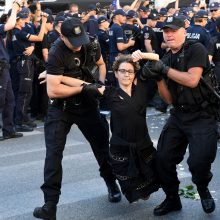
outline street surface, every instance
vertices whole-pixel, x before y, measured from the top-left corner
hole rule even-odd
[[[76,126],[73,126],[71,132],[69,133],[63,159],[63,178],[62,193],[58,207],[57,219],[60,220],[148,220],[156,219],[165,220],[206,220],[220,220],[220,173],[219,169],[220,159],[219,147],[220,149],[220,141],[218,144],[218,150],[216,159],[213,165],[213,170],[214,176],[210,185],[211,192],[216,201],[216,210],[213,214],[207,215],[203,211],[199,200],[194,200],[186,198],[182,198],[183,209],[179,212],[171,213],[163,217],[153,217],[153,208],[164,200],[164,193],[160,190],[152,195],[149,200],[130,204],[127,201],[124,197],[120,203],[113,204],[108,202],[107,195],[107,190],[104,182],[99,176],[98,167],[89,145]],[[38,122],[38,128],[29,133],[24,133],[24,138],[6,140],[0,142],[0,147],[1,151],[0,158],[0,220],[35,220],[32,214],[34,207],[43,205],[43,195],[40,189],[43,179],[43,169],[45,154],[45,150],[43,126],[43,122]],[[150,135],[156,147],[160,132],[168,114],[162,114],[150,108],[148,110],[147,119]],[[181,182],[180,188],[191,184],[191,177],[186,163],[187,153],[183,162],[178,165],[178,172]]]

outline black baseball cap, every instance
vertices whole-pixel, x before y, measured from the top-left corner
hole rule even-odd
[[[118,9],[114,11],[113,16],[119,15],[126,16],[127,15],[125,11],[122,9]]]
[[[106,16],[103,16],[99,17],[97,21],[99,25],[100,24],[104,22],[109,20],[107,18]]]
[[[162,29],[169,28],[176,30],[180,29],[181,28],[185,28],[185,23],[183,19],[179,17],[168,17],[165,22],[164,27],[163,25]]]
[[[203,9],[199,10],[195,15],[195,18],[208,18],[208,12],[205,10],[201,10]]]
[[[216,10],[220,9],[220,3],[218,2],[212,2],[209,6],[210,11],[215,10]]]
[[[63,36],[67,37],[69,41],[74,47],[78,47],[84,45],[84,44],[88,44],[90,42],[89,38],[84,29],[83,25],[80,20],[81,19],[75,18],[69,18],[64,21],[61,26],[61,32]]]
[[[151,12],[148,17],[148,19],[154,20],[158,20],[159,18],[159,17],[158,13],[155,13]]]
[[[129,18],[137,18],[138,16],[136,12],[137,11],[131,10],[130,9],[127,13],[126,17]]]

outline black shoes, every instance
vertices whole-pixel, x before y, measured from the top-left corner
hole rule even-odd
[[[200,196],[201,202],[204,212],[209,213],[213,212],[215,209],[215,204],[214,200],[211,195],[208,188],[203,189],[205,190],[199,190],[198,188],[198,192]]]
[[[167,196],[165,200],[159,205],[154,209],[154,215],[156,216],[160,216],[165,215],[170,212],[174,211],[178,211],[182,209],[182,206],[179,196],[171,197],[170,195],[169,197]]]
[[[14,132],[14,133],[0,137],[0,140],[4,140],[8,139],[15,138],[23,137],[23,134],[22,133]]]
[[[28,126],[29,125],[22,124],[20,125],[15,125],[15,127],[16,131],[21,132],[29,132],[33,131],[33,128]]]
[[[117,202],[121,201],[121,193],[119,188],[117,184],[115,183],[117,182],[113,182],[111,183],[106,183],[108,190],[108,200],[113,203],[117,203]]]
[[[49,201],[47,202],[41,207],[37,207],[34,209],[33,216],[40,219],[49,220],[56,220],[56,214],[57,208],[56,203],[52,202],[53,201]]]

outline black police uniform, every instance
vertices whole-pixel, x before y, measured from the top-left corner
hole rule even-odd
[[[97,35],[99,44],[100,44],[101,52],[103,59],[106,65],[106,67],[108,66],[109,50],[109,37],[108,32],[101,29],[98,29]]]
[[[156,35],[153,29],[154,28],[148,27],[150,26],[146,26],[141,30],[142,38],[142,51],[146,51],[145,44],[144,45],[144,40],[151,40],[151,45],[154,52],[158,54],[160,53],[160,48],[158,40]]]
[[[187,28],[187,32],[186,39],[192,41],[198,42],[202,43],[207,49],[209,42],[210,38],[210,34],[209,31],[202,27],[203,26],[198,25],[194,25]]]
[[[217,35],[216,24],[215,20],[212,18],[208,21],[208,22],[205,27],[210,33],[211,37],[212,37]]]
[[[214,71],[216,75],[218,82],[219,86],[220,84],[220,34],[219,32],[216,36],[211,38],[208,46],[208,51],[209,55],[211,55],[213,57],[212,60],[215,65]]]
[[[126,23],[122,25],[123,31],[124,29],[124,34],[126,35],[127,39],[132,38],[136,41],[135,42],[134,46],[132,46],[128,48],[127,49],[129,53],[131,53],[137,50],[141,49],[141,29],[135,24],[128,24]]]
[[[45,84],[39,84],[39,80],[38,77],[41,72],[45,71],[45,61],[44,59],[42,50],[45,49],[49,49],[50,44],[48,42],[48,34],[44,34],[43,40],[40,42],[36,42],[35,44],[35,48],[34,52],[35,56],[34,57],[34,71],[33,88],[33,92],[31,100],[31,113],[33,117],[36,117],[36,119],[44,119],[46,116],[48,105],[48,97]]]
[[[205,190],[212,178],[211,167],[216,155],[217,145],[216,119],[213,113],[212,106],[208,105],[205,99],[205,94],[201,94],[201,83],[195,88],[191,88],[183,86],[168,78],[168,88],[172,96],[174,108],[171,110],[171,114],[161,133],[158,144],[157,167],[161,181],[161,185],[167,196],[178,196],[179,181],[177,176],[176,167],[183,159],[187,146],[189,149],[189,156],[187,160],[192,176],[193,183],[196,184],[198,190]],[[201,67],[206,71],[210,66],[207,52],[204,46],[199,43],[196,43],[185,47],[177,53],[173,54],[170,52],[164,56],[163,61],[166,65],[183,72],[194,67]]]
[[[90,17],[84,24],[85,31],[90,35],[88,36],[95,37],[96,37],[98,30],[98,23],[96,18],[94,17],[96,16],[90,16]]]
[[[12,88],[10,75],[9,72],[9,56],[7,52],[3,38],[5,36],[4,25],[5,24],[0,24],[0,113],[2,113],[3,128],[2,126],[3,137],[6,137],[11,135],[15,133],[13,120],[14,106],[15,105],[14,96]]]
[[[109,163],[109,138],[108,125],[104,123],[99,113],[96,99],[91,100],[81,94],[64,99],[56,99],[50,106],[49,104],[48,114],[45,125],[45,129],[46,155],[44,171],[44,183],[41,187],[44,193],[45,202],[52,201],[56,204],[58,202],[60,193],[62,177],[62,162],[63,152],[66,140],[66,137],[70,130],[72,125],[76,124],[89,142],[100,167],[100,174],[104,179],[106,183],[115,182],[115,177],[112,173],[111,167]],[[89,71],[95,64],[97,60],[99,60],[101,55],[100,48],[94,53],[93,49],[90,44],[83,46],[81,50],[78,52],[73,53],[59,38],[49,51],[48,62],[46,68],[48,74],[53,75],[61,75],[61,74],[91,82],[93,81],[93,77],[91,77]]]
[[[32,94],[32,88],[34,73],[34,69],[33,54],[29,56],[27,56],[23,54],[26,48],[31,46],[33,44],[28,39],[31,34],[33,34],[33,32],[30,27],[28,29],[25,25],[25,27],[21,29],[15,28],[13,30],[12,42],[15,55],[16,59],[16,69],[14,69],[14,74],[13,72],[12,80],[16,83],[13,83],[17,85],[14,91],[16,95],[15,121],[15,124],[19,126],[23,125],[23,123],[30,121],[30,119],[28,115],[28,109],[29,107]]]
[[[109,64],[108,68],[110,71],[108,72],[106,77],[109,82],[109,84],[116,85],[116,80],[113,71],[111,70],[112,68],[113,63],[118,55],[119,53],[126,54],[129,52],[127,50],[121,51],[119,51],[117,47],[117,43],[127,43],[127,39],[128,40],[125,34],[124,33],[123,29],[119,24],[115,23],[113,23],[109,31],[109,54]]]

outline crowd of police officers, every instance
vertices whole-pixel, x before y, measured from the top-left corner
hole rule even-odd
[[[215,72],[219,83],[220,74],[218,70],[220,63],[218,31],[220,27],[220,23],[217,17],[220,16],[220,3],[214,2],[207,7],[198,1],[193,1],[189,7],[183,7],[177,10],[173,9],[162,8],[158,11],[152,7],[151,2],[145,1],[142,5],[136,0],[130,7],[126,6],[122,9],[113,10],[97,8],[97,5],[89,5],[87,12],[80,13],[80,7],[76,4],[71,4],[68,12],[61,11],[55,17],[50,9],[42,11],[40,2],[36,2],[36,9],[34,13],[30,12],[28,1],[26,2],[16,19],[15,27],[11,30],[3,33],[2,38],[5,42],[9,57],[8,63],[14,97],[15,107],[13,113],[13,121],[3,112],[3,135],[2,140],[15,137],[21,137],[22,134],[16,132],[25,132],[32,131],[36,125],[32,119],[44,120],[47,114],[48,98],[45,85],[39,85],[38,75],[45,70],[49,50],[54,41],[60,36],[60,26],[65,19],[72,17],[77,17],[83,22],[85,30],[88,34],[91,41],[98,41],[100,45],[103,58],[106,65],[107,73],[105,81],[107,85],[112,85],[117,86],[116,80],[112,71],[112,65],[118,54],[124,54],[131,53],[136,50],[140,50],[143,52],[154,52],[160,55],[160,59],[166,51],[167,47],[163,40],[162,32],[161,28],[167,16],[179,16],[184,20],[187,31],[186,39],[190,41],[199,41],[209,50],[210,60],[215,67]],[[148,104],[163,112],[167,111],[167,104],[158,98],[156,85],[153,81],[149,83],[149,89],[150,99]],[[2,15],[1,20],[2,25],[6,22],[12,11],[9,11],[7,15]],[[6,126],[12,126],[16,127],[10,130]],[[1,101],[1,106],[5,105],[5,101]]]
[[[37,126],[33,119],[44,120],[46,119],[49,100],[45,84],[39,84],[38,76],[48,65],[48,54],[50,49],[54,43],[59,41],[62,33],[71,34],[66,30],[61,30],[62,23],[72,18],[76,20],[80,19],[83,25],[83,31],[87,32],[90,41],[90,45],[86,50],[91,63],[96,63],[99,69],[102,64],[99,59],[102,59],[97,54],[101,53],[105,64],[106,78],[101,76],[98,80],[99,83],[118,87],[117,81],[113,73],[112,68],[113,63],[119,54],[128,54],[138,50],[145,52],[153,52],[159,54],[160,58],[164,55],[169,48],[163,39],[162,28],[167,17],[177,17],[182,19],[185,23],[185,27],[187,30],[186,41],[191,42],[199,42],[204,45],[209,55],[209,59],[213,66],[217,81],[220,85],[220,3],[214,2],[207,7],[199,1],[193,1],[189,7],[183,7],[177,10],[173,9],[161,8],[157,11],[148,0],[143,2],[137,0],[130,6],[114,10],[111,7],[103,9],[99,8],[95,5],[89,5],[87,12],[80,14],[80,7],[76,4],[71,4],[68,11],[61,11],[55,16],[50,9],[41,10],[41,6],[40,2],[36,1],[36,9],[33,13],[29,8],[29,1],[16,0],[8,14],[1,17],[0,32],[0,111],[2,114],[2,127],[3,135],[1,140],[22,137],[22,132],[31,132]],[[149,95],[150,99],[148,104],[163,112],[167,111],[167,105],[157,94],[157,83],[153,80],[149,80],[148,84],[149,88]],[[77,116],[77,122],[82,123],[82,128],[87,139],[89,139],[94,152],[101,168],[105,166],[107,167],[96,148],[98,145],[97,140],[92,142],[91,134],[88,133],[88,126],[85,131],[85,122],[81,122]],[[82,65],[85,71],[86,58],[83,58],[86,52],[79,51],[81,53],[74,58],[74,69]],[[120,193],[114,184],[115,178],[111,178],[114,186],[113,193],[109,199],[111,201],[120,201]],[[82,32],[80,25],[72,31],[76,36]],[[75,99],[73,100],[75,106],[80,105],[82,100]],[[94,64],[91,72],[95,76],[97,69]],[[41,187],[44,191],[48,191],[45,184]],[[53,68],[48,68],[52,73],[57,71]],[[45,130],[48,134],[47,138],[51,137],[49,130]],[[90,91],[90,88],[84,88],[84,91]],[[105,105],[101,103],[101,108],[105,109]],[[105,126],[104,118],[103,120],[101,124]],[[54,145],[54,139],[49,145]],[[61,46],[62,42],[55,44]],[[141,66],[145,64],[140,62]],[[48,164],[48,170],[51,164]],[[111,170],[108,174],[111,176]],[[109,193],[112,193],[111,188]],[[83,59],[85,63],[82,64]]]

